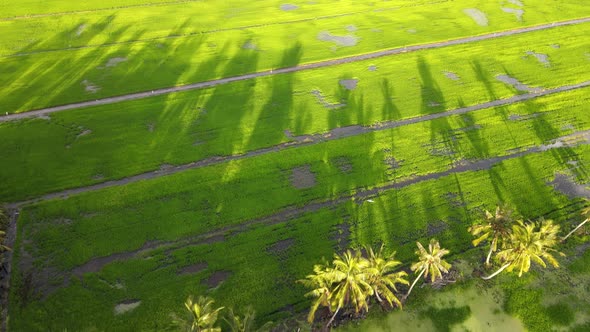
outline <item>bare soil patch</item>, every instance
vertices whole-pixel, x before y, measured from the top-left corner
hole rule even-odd
[[[334,35],[327,31],[323,31],[318,34],[317,39],[323,41],[328,42],[332,42],[339,46],[348,47],[354,46],[358,44],[359,39],[360,38],[353,35],[346,35],[344,36]]]
[[[315,175],[311,170],[310,165],[305,165],[292,169],[292,173],[290,179],[293,186],[298,189],[305,189],[310,188],[316,185],[316,179]]]
[[[339,84],[343,87],[348,90],[352,90],[356,89],[359,79],[343,79],[339,81]]]
[[[486,14],[478,9],[474,8],[467,8],[469,9],[464,9],[463,12],[474,20],[478,25],[483,26],[488,26],[488,20]]]
[[[133,310],[137,308],[141,303],[141,300],[133,299],[129,299],[131,300],[126,300],[121,302],[115,306],[114,311],[115,315],[119,315]]]
[[[191,274],[195,274],[203,271],[207,269],[209,265],[205,262],[200,262],[195,264],[183,267],[177,272],[177,275]]]
[[[368,70],[373,72],[377,70],[379,68],[375,65],[370,65],[368,68]]]
[[[228,279],[232,274],[230,271],[215,271],[205,282],[206,285],[210,288],[214,288],[218,287],[221,283]]]

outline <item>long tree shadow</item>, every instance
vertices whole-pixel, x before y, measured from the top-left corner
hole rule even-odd
[[[285,141],[285,132],[292,129],[288,128],[292,116],[297,118],[298,114],[292,114],[294,109],[293,94],[293,87],[296,74],[289,73],[287,74],[278,74],[273,76],[270,84],[271,92],[266,104],[262,107],[253,125],[251,132],[244,145],[246,150],[250,150],[275,145]],[[301,42],[296,42],[294,45],[283,51],[283,55],[278,65],[279,68],[294,66],[298,65],[303,53]]]

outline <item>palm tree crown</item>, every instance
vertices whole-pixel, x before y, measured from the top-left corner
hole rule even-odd
[[[485,222],[472,225],[468,230],[473,236],[480,236],[472,241],[473,246],[477,246],[486,239],[490,239],[490,248],[486,260],[486,265],[489,265],[492,253],[497,251],[499,247],[504,249],[506,242],[509,239],[513,222],[511,215],[513,213],[509,210],[498,206],[496,208],[495,214],[490,213],[487,209],[485,212]]]
[[[411,265],[411,270],[416,272],[420,270],[419,274],[411,286],[406,297],[408,297],[416,283],[423,274],[426,279],[430,274],[431,282],[434,282],[437,278],[442,278],[442,273],[448,273],[452,265],[441,258],[449,253],[449,250],[441,248],[439,242],[435,239],[431,239],[428,248],[428,252],[419,241],[417,244],[418,250],[415,252],[419,259],[419,261]]]
[[[213,327],[217,320],[219,311],[220,311],[224,308],[222,307],[215,309],[213,307],[214,300],[210,298],[201,296],[198,297],[196,302],[194,302],[192,296],[185,301],[185,306],[191,314],[192,321],[190,329],[191,332],[221,332],[220,328]]]

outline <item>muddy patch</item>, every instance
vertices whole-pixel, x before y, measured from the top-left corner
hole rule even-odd
[[[488,26],[488,21],[487,17],[485,13],[477,9],[473,8],[467,8],[469,9],[464,9],[463,12],[474,20],[478,25],[483,26]]]
[[[445,76],[447,78],[454,81],[460,80],[460,78],[456,73],[447,71],[443,71],[443,73]]]
[[[295,10],[299,8],[297,5],[291,4],[281,4],[280,7],[281,10],[286,11],[290,11]]]
[[[209,265],[205,262],[199,262],[199,263],[183,267],[177,271],[177,275],[194,274],[201,272],[207,269]]]
[[[343,87],[348,90],[352,90],[356,89],[359,80],[357,79],[343,79],[339,81],[339,84]]]
[[[115,315],[118,315],[131,311],[135,309],[141,304],[141,300],[133,299],[129,300],[126,300],[120,303],[115,306],[114,311]]]
[[[560,49],[560,44],[554,44],[550,45],[552,48],[556,49]]]
[[[150,132],[154,132],[155,128],[155,123],[151,122],[153,123],[148,123],[146,126],[148,131]]]
[[[379,68],[375,65],[370,65],[368,68],[369,71],[373,72],[377,70]]]
[[[335,246],[338,251],[344,251],[349,247],[350,239],[351,232],[349,223],[345,220],[344,222],[336,226],[334,230],[330,234],[330,240],[334,242]]]
[[[296,242],[294,238],[290,238],[282,240],[281,240],[273,244],[267,248],[267,252],[271,254],[273,254],[282,258],[287,255],[286,254],[287,250],[294,246]]]
[[[349,158],[345,157],[337,157],[333,159],[333,163],[334,163],[341,173],[348,174],[352,172],[353,170],[353,166]]]
[[[85,80],[80,83],[84,86],[86,92],[94,93],[98,92],[101,88],[100,87],[95,85],[89,81],[87,80]]]
[[[295,188],[300,189],[305,189],[310,188],[316,185],[316,179],[315,175],[311,170],[310,165],[303,165],[305,166],[298,167],[293,169],[290,179],[291,183]]]
[[[522,17],[524,13],[524,10],[520,9],[509,8],[507,7],[503,7],[501,8],[505,13],[514,14],[518,21],[522,21]]]
[[[411,29],[407,29],[406,32],[412,34],[418,33],[417,32],[417,30],[412,28]]]
[[[362,126],[356,125],[351,125],[353,126],[338,127],[333,129],[328,133],[323,136],[326,138],[341,138],[353,136],[361,134],[367,132],[368,130],[367,128]]]
[[[330,42],[332,42],[339,46],[348,47],[354,46],[357,45],[359,38],[355,36],[351,35],[347,35],[343,36],[334,35],[327,31],[323,31],[318,34],[317,39],[321,41]]]
[[[318,102],[324,106],[325,108],[332,109],[340,108],[346,106],[346,104],[342,103],[332,103],[328,101],[321,91],[317,90],[312,90],[311,93],[312,94],[317,98]]]
[[[210,288],[215,288],[217,287],[231,276],[233,274],[229,271],[215,271],[210,277],[205,280],[205,284]]]
[[[389,156],[384,159],[385,166],[386,165],[389,171],[394,170],[400,168],[401,164],[401,161],[398,161],[395,157],[391,156]]]
[[[566,175],[565,174],[557,173],[554,180],[549,183],[556,190],[571,198],[585,198],[590,199],[590,189],[585,185],[575,183],[573,179]]]
[[[538,93],[542,91],[544,89],[538,88],[532,88],[527,85],[522,83],[516,79],[506,74],[496,75],[496,79],[504,83],[512,86],[516,89],[520,91]]]
[[[549,56],[545,54],[541,53],[537,53],[532,51],[527,51],[526,53],[527,55],[534,56],[538,61],[546,66],[550,66]]]
[[[441,220],[433,222],[432,222],[428,224],[426,231],[428,237],[432,237],[437,235],[444,231],[448,228],[448,224]]]
[[[127,58],[121,57],[116,57],[108,60],[108,61],[105,65],[106,68],[109,68],[114,67],[123,62],[127,62]]]
[[[48,115],[38,115],[40,116],[36,116],[36,118],[49,121],[51,120],[51,117]]]

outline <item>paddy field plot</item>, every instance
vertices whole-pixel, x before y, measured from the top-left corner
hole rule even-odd
[[[0,119],[0,199],[19,214],[15,225],[9,299],[9,329],[16,331],[59,330],[162,330],[168,328],[172,314],[183,315],[183,302],[189,294],[213,296],[221,306],[254,307],[261,322],[304,317],[309,304],[304,287],[294,282],[309,273],[314,264],[350,246],[383,243],[396,250],[401,261],[411,262],[416,241],[437,237],[468,280],[437,295],[426,289],[417,290],[416,302],[407,304],[407,313],[391,315],[373,314],[361,328],[386,331],[391,321],[404,326],[420,320],[426,329],[479,328],[490,322],[536,331],[558,328],[583,330],[590,320],[587,269],[587,246],[579,241],[566,245],[562,271],[536,271],[522,280],[508,274],[487,285],[469,278],[481,249],[472,249],[467,226],[500,201],[509,204],[525,218],[549,217],[568,230],[580,220],[579,211],[590,196],[590,56],[588,8],[577,1],[420,1],[287,3],[275,1],[174,1],[151,3],[140,0],[94,4],[52,1],[9,2],[0,13],[0,29],[13,32],[0,38],[0,82],[0,113],[21,113],[19,120]],[[357,58],[316,68],[268,74],[205,88],[30,116],[26,112],[48,107],[297,66],[414,45],[419,49],[365,60]],[[490,38],[419,50],[421,45],[489,33]],[[544,29],[494,37],[493,33],[545,24]],[[473,293],[488,286],[490,297],[473,300]],[[492,300],[505,303],[494,310],[483,310]],[[554,22],[578,19],[565,26],[550,26]],[[418,301],[431,298],[432,306],[420,307]],[[539,282],[554,285],[539,289]]]

